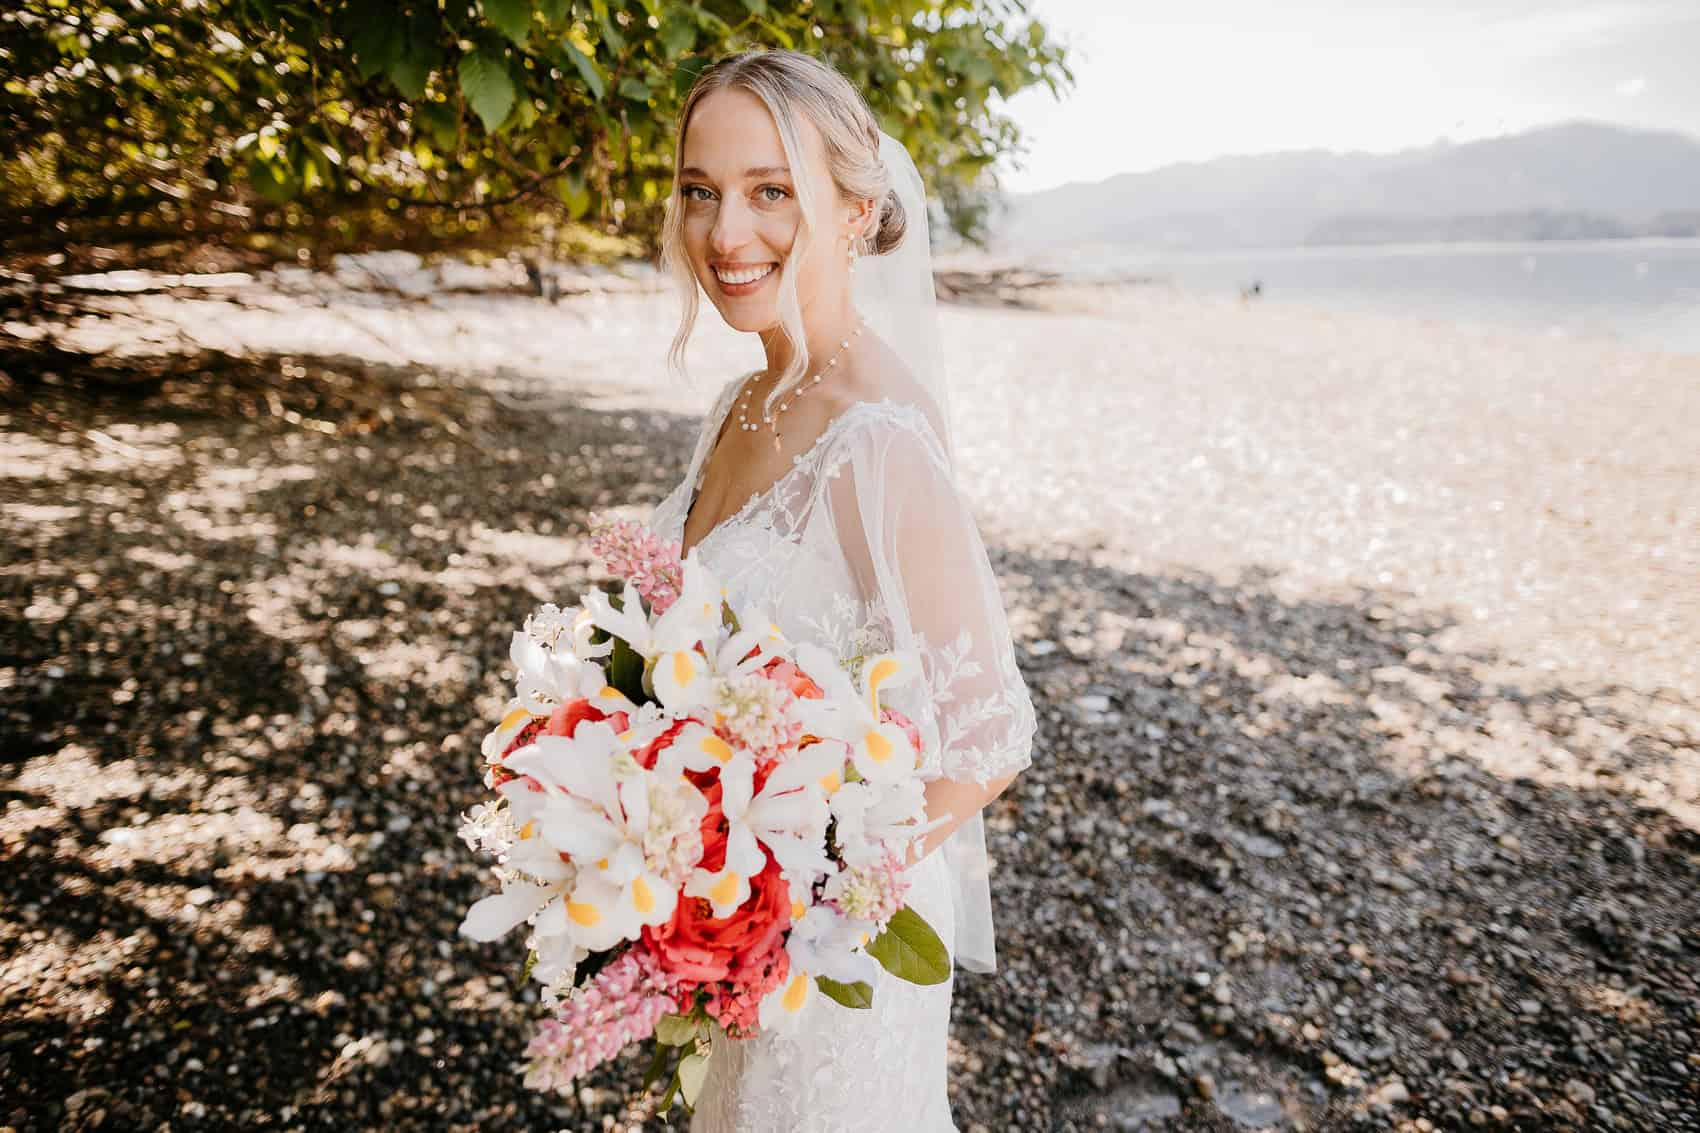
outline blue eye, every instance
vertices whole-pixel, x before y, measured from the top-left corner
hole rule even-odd
[[[784,199],[790,196],[789,192],[782,187],[774,185],[763,186],[759,191],[763,194],[775,193],[779,196],[768,196],[764,198],[770,202],[776,202]]]
[[[712,198],[712,193],[704,187],[699,185],[688,185],[681,190],[681,196],[688,201],[704,201]],[[696,197],[697,192],[704,195]]]

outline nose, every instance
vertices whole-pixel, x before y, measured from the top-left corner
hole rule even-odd
[[[711,250],[717,255],[727,256],[749,241],[754,233],[749,211],[739,199],[723,199],[719,204],[710,237]]]

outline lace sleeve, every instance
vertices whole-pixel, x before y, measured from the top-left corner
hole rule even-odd
[[[946,454],[920,409],[887,404],[841,432],[824,462],[820,501],[827,509],[862,598],[888,622],[891,647],[914,650],[920,656],[923,681],[893,691],[892,702],[915,720],[936,771],[947,778],[984,784],[1030,766],[1035,723],[1033,704],[1016,662],[1005,610],[980,534],[952,479]]]

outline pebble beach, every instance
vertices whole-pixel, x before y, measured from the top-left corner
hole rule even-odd
[[[951,1054],[957,1126],[979,1130],[1684,1129],[1700,1106],[1700,558],[1700,358],[1575,339],[1184,294],[1164,286],[1056,287],[1023,299],[943,307],[961,484],[987,535],[1041,723],[1034,764],[987,813],[1001,971],[958,975]],[[584,537],[590,511],[643,513],[681,477],[700,417],[722,382],[759,357],[704,314],[684,384],[665,371],[676,308],[643,271],[584,273],[552,304],[492,268],[421,280],[416,263],[200,283],[141,278],[71,340],[112,357],[0,384],[0,584],[9,645],[0,661],[6,878],[0,896],[0,1129],[661,1129],[637,1056],[605,1067],[569,1098],[527,1094],[514,1069],[536,1010],[519,984],[519,942],[474,946],[453,929],[489,882],[455,835],[458,813],[479,799],[477,741],[503,701],[508,630],[540,601],[566,602],[600,579]]]

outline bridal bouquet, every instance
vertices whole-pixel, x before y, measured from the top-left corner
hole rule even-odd
[[[528,970],[550,1011],[526,1049],[525,1082],[532,1088],[560,1091],[631,1043],[655,1040],[647,1084],[668,1075],[663,1112],[677,1096],[691,1108],[716,1042],[793,1026],[817,994],[852,1008],[869,1008],[877,965],[914,984],[943,982],[951,960],[937,934],[905,902],[903,865],[913,842],[935,826],[925,822],[920,733],[881,693],[919,676],[917,657],[904,651],[842,659],[808,643],[793,643],[757,608],[734,609],[694,551],[683,560],[635,523],[598,523],[592,545],[623,584],[619,595],[591,591],[573,611],[545,605],[528,617],[510,645],[517,687],[502,719],[484,741],[485,781],[496,797],[463,816],[462,839],[493,856],[500,890],[471,906],[460,931],[484,942],[527,924]]]

